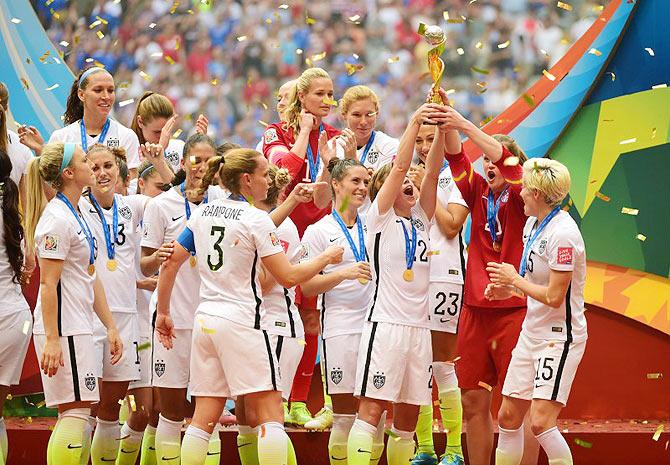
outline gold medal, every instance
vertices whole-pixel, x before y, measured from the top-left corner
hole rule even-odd
[[[117,263],[115,259],[111,259],[109,260],[108,260],[106,265],[108,270],[113,272],[114,271],[117,269]]]
[[[403,274],[403,279],[408,282],[410,282],[414,280],[414,274],[413,270],[409,269],[406,269]]]
[[[358,280],[361,285],[366,285],[368,282],[368,280],[363,278],[359,278]]]
[[[195,267],[197,265],[197,261],[196,256],[192,255],[191,256],[189,259],[189,262],[191,267]]]
[[[494,251],[496,252],[500,252],[501,250],[501,243],[497,241],[494,241],[492,245]]]
[[[90,276],[94,276],[93,275],[95,272],[95,265],[93,264],[89,264],[88,267],[87,271]]]

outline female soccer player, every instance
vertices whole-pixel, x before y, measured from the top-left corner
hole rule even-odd
[[[108,289],[107,300],[120,335],[125,344],[124,353],[120,363],[112,365],[102,356],[108,351],[104,329],[98,320],[93,323],[98,365],[96,375],[100,380],[100,402],[97,408],[97,422],[91,448],[91,455],[94,465],[115,460],[119,450],[119,401],[124,398],[130,381],[139,379],[140,371],[138,328],[135,285],[136,249],[139,239],[138,228],[143,216],[147,197],[139,195],[123,196],[113,191],[119,176],[119,162],[126,158],[123,150],[96,144],[89,149],[88,159],[92,164],[96,182],[87,193],[80,198],[79,207],[84,219],[89,225],[98,246],[98,255],[96,261],[96,270]]]
[[[283,121],[283,117],[284,111],[288,104],[289,97],[292,89],[295,86],[296,82],[295,80],[289,80],[280,86],[277,92],[277,96],[276,111],[279,116],[280,120]],[[263,148],[264,138],[261,138],[256,147],[256,150],[263,153]]]
[[[568,213],[559,208],[570,189],[570,174],[565,166],[554,160],[542,158],[528,160],[523,166],[523,188],[520,194],[524,203],[524,211],[528,218],[524,231],[524,249],[518,274],[514,264],[490,262],[487,268],[491,281],[486,290],[487,298],[494,300],[507,298],[513,294],[526,294],[528,309],[517,344],[514,350],[502,391],[504,397],[498,416],[500,433],[496,454],[496,465],[518,465],[522,458],[524,437],[522,423],[529,408],[533,433],[548,456],[549,465],[569,465],[573,463],[570,448],[556,426],[556,419],[567,401],[573,380],[585,349],[587,334],[583,292],[586,274],[586,256],[584,242],[577,225]]]
[[[86,432],[91,410],[91,404],[99,400],[96,353],[93,335],[91,307],[106,329],[112,365],[122,357],[123,345],[107,303],[103,286],[96,274],[94,237],[88,224],[77,208],[83,188],[95,184],[95,177],[85,153],[75,143],[51,143],[44,146],[41,156],[32,160],[29,165],[27,178],[26,239],[26,253],[37,249],[40,268],[40,288],[35,311],[34,342],[41,369],[42,380],[47,407],[58,407],[59,419],[51,435],[47,452],[47,463],[73,465],[87,462],[90,439]],[[49,183],[56,191],[56,195],[47,205],[42,183]]]
[[[189,359],[194,314],[198,303],[200,279],[197,269],[197,262],[206,258],[192,255],[186,264],[180,268],[177,283],[171,297],[176,335],[175,350],[167,350],[154,338],[152,349],[152,385],[158,395],[160,415],[155,440],[156,458],[165,464],[179,463],[181,426],[185,415],[186,388],[189,382]],[[199,189],[207,167],[207,161],[216,155],[216,146],[207,135],[195,134],[188,139],[185,145],[182,166],[185,180],[152,200],[147,204],[143,224],[141,270],[145,277],[155,276],[163,260],[172,252],[174,245],[169,243],[176,239],[197,206],[224,195],[223,189],[213,186],[201,193]]]
[[[365,166],[359,160],[332,158],[328,166],[334,200],[333,212],[307,228],[303,240],[308,257],[317,255],[333,244],[342,245],[345,249],[342,262],[336,265],[326,267],[323,272],[302,285],[303,292],[308,296],[321,294],[322,357],[327,394],[332,398],[333,422],[328,445],[331,465],[347,460],[347,439],[357,411],[358,402],[354,397],[354,390],[358,352],[366,312],[372,299],[371,273],[368,254],[365,247],[365,233],[367,229],[364,216],[359,214],[359,209],[367,200],[369,175]],[[373,457],[379,457],[383,451],[383,427],[380,438],[373,450]]]
[[[17,186],[10,176],[12,171],[12,163],[7,153],[0,149],[0,207],[2,211],[0,218],[0,318],[3,336],[0,346],[0,455],[1,463],[6,463],[8,452],[7,432],[2,414],[5,400],[11,386],[19,383],[24,360],[26,355],[32,329],[32,316],[28,305],[21,291],[21,284],[27,277],[24,270],[24,254],[22,249],[23,231],[19,209],[19,192]]]
[[[7,124],[7,113],[9,110],[9,93],[5,84],[0,81],[0,149],[8,154],[11,162],[11,172],[10,177],[19,188],[19,190],[22,206],[25,202],[25,193],[24,176],[28,163],[33,156],[28,147],[20,143],[20,138],[18,134],[8,129]],[[29,257],[31,261],[33,257]]]
[[[285,464],[287,459],[287,438],[282,422],[281,394],[278,390],[281,377],[267,331],[261,330],[262,302],[259,277],[261,263],[277,280],[280,285],[289,288],[313,276],[328,264],[340,262],[343,249],[334,245],[316,259],[300,265],[292,265],[287,259],[273,223],[266,213],[253,207],[246,199],[265,200],[268,188],[268,162],[260,153],[246,149],[235,149],[226,153],[225,158],[217,157],[209,161],[210,168],[202,186],[207,187],[216,174],[231,195],[198,209],[179,238],[173,254],[162,268],[159,278],[156,330],[162,343],[171,348],[175,336],[170,312],[169,295],[179,268],[194,252],[202,257],[198,269],[203,279],[196,319],[198,328],[193,335],[190,380],[191,393],[196,397],[196,409],[182,445],[182,465],[202,464],[205,459],[209,438],[228,397],[244,395],[245,413],[251,425],[260,425],[258,441],[259,464],[264,465]]]
[[[488,465],[493,447],[493,424],[490,412],[493,387],[502,382],[526,312],[525,299],[518,296],[492,302],[483,297],[488,279],[485,268],[489,261],[516,263],[520,261],[522,250],[521,236],[526,217],[520,195],[521,188],[522,168],[519,164],[526,160],[525,154],[514,140],[504,135],[489,136],[450,107],[446,125],[461,132],[481,148],[484,154],[483,168],[485,176],[476,173],[463,149],[446,154],[454,179],[472,215],[471,238],[467,262],[465,292],[458,330],[457,352],[460,357],[456,370],[462,394],[463,415],[468,425],[467,435],[469,462],[475,465]]]
[[[358,416],[351,429],[348,440],[348,464],[353,465],[366,465],[370,462],[372,446],[378,423],[387,403],[393,403],[394,411],[392,432],[396,439],[388,442],[387,458],[390,465],[409,463],[414,454],[414,432],[420,405],[431,403],[431,369],[432,355],[429,325],[429,256],[430,248],[429,231],[435,209],[438,177],[443,161],[444,133],[442,127],[437,128],[435,141],[427,158],[426,170],[417,202],[413,185],[407,176],[412,157],[414,142],[419,129],[423,123],[441,124],[446,116],[446,107],[432,103],[422,105],[412,116],[400,142],[397,159],[376,171],[371,180],[370,189],[371,205],[367,215],[367,248],[372,258],[374,287],[372,303],[367,314],[358,355],[355,390],[355,395],[359,396]]]
[[[322,181],[329,182],[326,167],[328,160],[322,159],[328,152],[320,150],[319,141],[321,133],[325,133],[324,139],[329,140],[341,133],[321,120],[330,113],[333,96],[333,84],[327,72],[320,68],[311,68],[304,71],[297,80],[289,95],[287,106],[283,113],[282,122],[269,125],[264,134],[263,153],[272,164],[288,169],[292,182],[287,188],[290,192],[295,184],[307,179],[311,182]],[[305,331],[305,350],[293,384],[290,413],[288,422],[302,426],[312,418],[306,406],[318,348],[318,338],[319,324],[315,298],[303,299],[299,289],[297,299]],[[313,224],[329,212],[330,204],[330,192],[326,189],[315,189],[314,201],[299,205],[291,215],[301,237],[308,225]]]

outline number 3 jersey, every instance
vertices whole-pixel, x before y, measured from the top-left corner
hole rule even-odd
[[[528,336],[534,339],[558,341],[579,342],[587,339],[587,327],[584,312],[584,289],[586,274],[586,255],[584,242],[577,225],[567,212],[561,210],[547,225],[534,242],[528,256],[526,278],[532,283],[544,286],[549,284],[550,271],[572,271],[572,279],[563,303],[557,308],[552,308],[528,296],[527,313],[521,330]],[[524,244],[537,227],[537,218],[529,216],[523,234]]]
[[[196,312],[225,318],[245,326],[260,330],[263,313],[263,302],[259,277],[261,270],[261,258],[284,252],[275,226],[267,213],[252,206],[248,202],[223,198],[199,207],[193,214],[187,224],[187,228],[179,237],[179,243],[192,253],[196,251],[198,258],[198,271],[200,275],[200,303]]]

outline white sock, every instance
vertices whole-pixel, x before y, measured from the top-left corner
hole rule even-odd
[[[499,434],[498,443],[495,454],[495,465],[519,465],[523,456],[524,440],[524,434],[523,425],[515,430],[509,430],[499,427]]]
[[[115,461],[118,454],[120,433],[120,426],[117,421],[108,421],[97,418],[95,430],[91,444],[91,461],[93,465],[104,465],[111,461]]]
[[[285,431],[283,424],[276,422],[267,422],[260,425],[258,440],[258,457],[260,465],[286,465],[287,461],[288,447],[288,437]]]
[[[405,431],[396,429],[394,424],[391,429],[391,435],[393,437],[389,439],[387,447],[387,461],[388,465],[404,465],[410,462],[414,456],[415,450],[414,435],[414,431]]]
[[[328,445],[329,454],[331,463],[347,463],[347,443],[350,430],[355,420],[355,415],[339,414],[333,414],[333,425],[330,433]]]
[[[3,464],[7,462],[8,448],[8,441],[6,427],[5,423],[4,418],[0,417],[0,448],[2,453],[3,459]]]
[[[220,463],[221,451],[221,440],[220,435],[221,425],[217,422],[214,426],[213,431],[210,437],[207,450],[206,457],[205,465],[217,465]],[[184,464],[184,459],[182,453],[182,464]]]
[[[181,437],[181,430],[183,421],[174,421],[164,418],[161,413],[156,431],[155,443],[156,455],[156,461],[158,465],[178,465],[180,461],[181,445],[180,447]]]
[[[562,435],[556,426],[540,434],[535,436],[547,455],[550,465],[572,465],[573,462],[570,448]]]
[[[457,388],[458,386],[458,381],[455,370],[455,366],[453,362],[433,362],[433,377],[437,384],[439,392],[444,392],[450,389]]]
[[[370,465],[378,465],[381,460],[384,450],[384,444],[385,430],[387,411],[385,410],[381,415],[373,441],[371,453]]]
[[[200,465],[204,464],[207,457],[207,452],[211,435],[211,434],[190,424],[186,430],[181,448],[181,465]]]
[[[144,433],[144,431],[136,431],[131,428],[127,422],[121,427],[120,436],[120,442],[119,453],[117,461],[117,465],[120,465],[128,463],[135,463],[136,459],[139,454]]]

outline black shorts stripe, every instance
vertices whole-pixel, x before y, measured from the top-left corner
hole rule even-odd
[[[277,340],[277,344],[275,352],[278,361],[279,361],[281,357],[281,355],[283,344],[284,337],[280,335],[279,335]]]
[[[552,394],[551,400],[556,400],[559,392],[562,375],[569,351],[569,348],[573,340],[571,324],[571,306],[570,302],[571,294],[571,283],[567,291],[565,300],[566,316],[566,338],[556,374],[556,377]]]
[[[61,281],[59,280],[56,287],[57,297],[57,315],[58,335],[60,337],[62,337],[62,294]]]
[[[272,351],[269,337],[268,336],[267,331],[263,330],[262,331],[265,340],[267,352],[269,360],[271,376],[272,385],[274,390],[278,390],[277,387],[276,375],[274,363],[272,355]]]
[[[320,295],[321,303],[320,321],[321,325],[321,333],[322,335],[325,329],[325,319],[326,307],[326,303],[325,296],[326,298],[326,294],[324,291],[324,293]]]
[[[296,337],[295,328],[295,323],[291,310],[292,303],[288,290],[289,289],[283,288],[286,303],[287,313],[289,321],[291,333],[291,337],[294,338]]]
[[[373,344],[377,326],[378,322],[373,322],[370,336],[364,369],[362,380],[361,392],[361,396],[365,397],[370,367],[371,359]]]
[[[76,360],[76,351],[74,341],[74,336],[67,336],[71,369],[73,384],[73,388],[75,401],[81,401],[81,397],[80,393],[78,372]]]
[[[251,269],[251,277],[250,275],[251,282],[251,286],[256,304],[255,309],[255,314],[254,329],[260,329],[261,311],[262,299],[259,295],[257,291],[256,282],[256,271],[258,260],[258,254],[256,251],[254,255],[254,260]]]
[[[460,322],[463,307],[464,303],[463,304],[464,292],[464,285],[460,285],[460,303],[459,305],[460,307],[458,311],[458,316],[456,330],[456,334],[458,334],[458,330]]]
[[[157,312],[155,310],[152,315],[151,324],[152,330],[150,339],[151,341],[151,351],[150,374],[151,372],[150,381],[151,385],[153,385],[155,368],[154,370],[154,339],[156,323],[157,316]]]
[[[463,233],[463,228],[460,229],[458,236],[459,250],[459,254],[461,266],[461,270],[460,270],[462,278],[465,283],[466,273],[466,268],[465,247]]]
[[[328,379],[329,375],[327,359],[326,345],[326,341],[322,338],[323,363],[323,367],[325,383],[325,390],[327,395],[330,395],[328,387]]]
[[[373,300],[368,316],[367,320],[370,321],[373,313],[377,298],[379,289],[380,275],[379,255],[380,251],[381,236],[381,232],[378,232],[375,236],[373,250],[374,263],[375,279],[375,288],[373,296]]]

